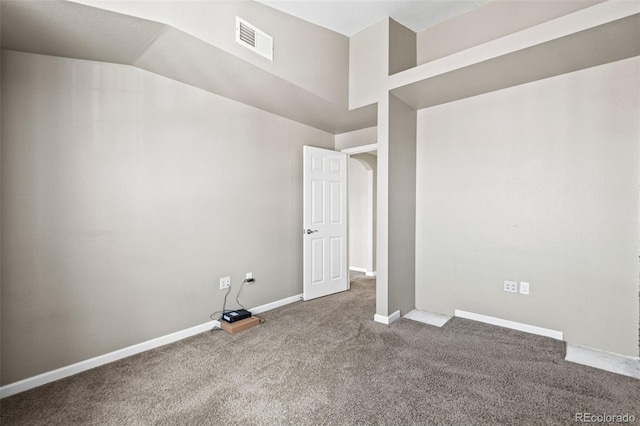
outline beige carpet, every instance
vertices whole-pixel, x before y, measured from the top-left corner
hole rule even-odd
[[[640,423],[640,381],[563,361],[563,343],[554,340],[456,318],[441,329],[404,319],[387,326],[373,322],[375,281],[360,275],[353,279],[350,291],[308,302],[298,302],[263,314],[264,324],[233,336],[220,331],[209,332],[1,400],[0,407],[2,424],[46,425],[95,424],[223,425],[338,424],[530,425],[576,424],[573,417],[576,412],[599,414],[633,414]]]

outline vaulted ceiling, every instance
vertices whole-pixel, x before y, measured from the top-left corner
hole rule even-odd
[[[349,111],[347,104],[349,56],[349,39],[324,27],[348,34],[368,26],[387,15],[415,30],[465,11],[486,1],[345,1],[277,1],[275,6],[300,18],[293,17],[256,2],[126,2],[101,2],[93,0],[59,1],[14,1],[2,0],[1,26],[1,48],[32,53],[123,64],[137,67],[335,134],[374,126],[378,117],[375,103]],[[514,34],[416,67],[388,78],[389,89],[408,104],[418,109],[625,58],[639,54],[638,18],[637,2],[606,2],[581,11]],[[282,46],[279,64],[246,56],[233,37],[237,5],[249,6],[254,17],[271,26],[270,31],[289,31],[278,39]],[[492,2],[465,16],[511,2]],[[331,46],[320,53],[309,47],[319,37],[316,47]],[[293,66],[281,64],[284,53],[292,59]],[[304,72],[282,73],[296,67],[306,67]],[[329,82],[330,90],[313,84],[318,81]],[[323,27],[308,24],[305,19]]]
[[[346,103],[304,85],[316,77],[301,75],[302,81],[295,81],[253,61],[228,49],[203,35],[217,32],[215,20],[201,26],[202,32],[194,32],[161,19],[155,20],[155,11],[168,6],[164,2],[96,2],[82,0],[70,1],[1,1],[1,45],[5,49],[56,56],[116,63],[138,67],[333,133],[338,133],[376,125],[376,105],[349,110]],[[339,54],[348,55],[348,37],[388,16],[416,31],[453,17],[489,0],[358,1],[335,1],[299,0],[294,1],[262,1],[262,3],[294,17],[304,25],[306,21],[342,34],[332,37],[344,37],[345,50]],[[198,8],[208,7],[207,12],[215,14],[235,2],[213,0],[209,2],[186,2],[182,7],[186,18]],[[346,82],[348,59],[345,55],[343,74]],[[128,14],[134,10],[149,12]],[[257,3],[243,1],[244,5]]]

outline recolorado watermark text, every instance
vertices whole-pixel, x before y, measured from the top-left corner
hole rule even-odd
[[[627,414],[609,414],[605,413],[601,414],[598,414],[583,412],[579,413],[574,413],[574,421],[577,423],[634,423],[636,419],[635,415]]]

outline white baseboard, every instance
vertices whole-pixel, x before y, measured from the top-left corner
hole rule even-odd
[[[209,322],[140,343],[67,366],[47,372],[0,387],[0,398],[4,398],[36,387],[62,379],[82,372],[94,368],[140,353],[162,346],[208,331],[215,327],[219,327],[219,321],[209,321]],[[301,300],[303,295],[301,294],[256,307],[249,310],[254,314],[260,313]]]
[[[512,329],[538,335],[549,337],[559,340],[563,340],[563,332],[530,325],[507,320],[464,311],[456,309],[454,315],[457,317],[473,320],[485,323]]]
[[[393,313],[389,316],[385,316],[377,314],[374,315],[374,321],[384,324],[388,325],[400,318],[400,311],[398,310]]]
[[[626,356],[590,348],[583,347],[567,343],[565,360],[576,363],[635,378],[640,379],[640,358],[630,357]]]
[[[200,333],[210,330],[220,322],[217,321],[209,321],[209,322],[134,345],[99,356],[86,360],[32,377],[4,386],[0,388],[0,398],[2,398],[40,386],[84,371],[131,356],[146,351],[193,336]]]
[[[253,314],[259,314],[291,303],[302,300],[303,296],[301,293],[297,295],[293,296],[273,302],[253,308],[248,310]]]
[[[376,276],[376,271],[369,271],[365,268],[350,266],[349,269],[350,271],[359,272],[365,273],[366,276]]]

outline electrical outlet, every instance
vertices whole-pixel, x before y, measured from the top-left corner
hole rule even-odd
[[[529,295],[529,291],[530,283],[528,282],[520,282],[520,293],[525,295]]]
[[[220,278],[220,288],[221,290],[229,288],[231,283],[231,279],[228,275],[227,277]]]
[[[247,272],[249,273],[246,273],[246,279],[253,279],[253,276],[251,272]]]
[[[504,290],[505,292],[518,293],[518,282],[514,281],[509,281],[505,280],[504,283]]]

